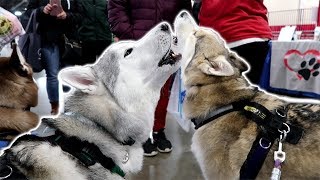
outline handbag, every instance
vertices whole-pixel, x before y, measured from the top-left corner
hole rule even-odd
[[[69,38],[67,38],[64,34],[65,43],[65,47],[64,52],[62,56],[62,62],[67,65],[81,65],[82,49],[81,41]]]
[[[20,49],[22,54],[25,58],[27,63],[30,64],[34,72],[39,72],[43,70],[44,68],[43,63],[41,60],[41,39],[40,35],[37,31],[38,26],[39,24],[36,20],[37,9],[33,10],[30,16],[30,18],[26,27],[26,33],[19,38],[18,45]]]

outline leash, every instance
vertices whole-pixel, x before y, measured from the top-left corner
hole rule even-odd
[[[214,120],[231,112],[238,111],[242,113],[245,117],[251,120],[257,124],[260,130],[260,131],[253,144],[247,157],[240,170],[240,179],[255,179],[257,176],[269,152],[276,139],[281,139],[281,143],[285,141],[291,144],[297,144],[301,138],[303,134],[303,129],[297,126],[290,124],[286,123],[286,109],[276,109],[274,114],[271,112],[261,104],[244,99],[221,107],[211,112],[203,118],[196,118],[192,119],[196,129],[198,129],[204,125]],[[282,145],[279,144],[279,149],[275,153],[274,158],[277,163],[276,169],[274,174],[278,174],[275,172],[280,170],[281,166],[280,166],[284,159],[279,157],[285,156],[282,150]],[[280,173],[278,173],[280,178]]]

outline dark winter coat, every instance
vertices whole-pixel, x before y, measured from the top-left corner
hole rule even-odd
[[[176,15],[183,9],[191,11],[191,0],[109,0],[108,9],[109,22],[111,27],[111,31],[120,39],[137,39],[141,38],[144,34],[157,24],[162,21],[167,21],[172,24]]]
[[[107,15],[107,1],[105,0],[82,0],[83,18],[81,26],[79,29],[79,35],[81,40],[84,41],[106,40],[111,42],[112,38],[112,34],[109,25]]]
[[[66,19],[62,20],[56,18],[56,17],[48,15],[43,12],[44,7],[51,1],[49,0],[30,0],[28,5],[26,14],[30,14],[32,10],[37,9],[38,13],[37,14],[37,20],[39,24],[38,30],[41,36],[41,40],[43,41],[54,42],[61,40],[62,35],[69,32],[70,33],[71,31],[75,31],[75,26],[79,24],[82,20],[82,16],[80,12],[82,11],[81,6],[79,0],[61,0],[61,4],[63,9],[66,13],[67,15]],[[68,5],[68,1],[70,2],[70,6]]]

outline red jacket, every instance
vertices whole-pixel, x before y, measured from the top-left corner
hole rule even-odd
[[[211,27],[220,33],[221,35],[228,43],[244,39],[251,38],[263,38],[272,39],[272,34],[270,28],[268,24],[267,14],[267,10],[263,3],[263,0],[202,0],[202,4],[199,15],[199,21],[201,26]]]
[[[140,38],[155,25],[162,21],[168,21],[169,23],[173,23],[175,16],[183,9],[191,11],[191,0],[109,0],[108,6],[108,10],[109,22],[111,27],[111,31],[120,39],[138,39]]]

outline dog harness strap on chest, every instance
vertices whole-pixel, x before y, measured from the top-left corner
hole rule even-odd
[[[260,130],[259,134],[254,142],[248,155],[246,160],[242,166],[240,172],[240,179],[255,179],[259,172],[274,142],[280,135],[284,131],[288,132],[285,139],[287,143],[293,144],[297,144],[301,138],[303,134],[303,129],[294,125],[286,123],[286,114],[285,110],[277,109],[275,114],[272,113],[266,108],[260,104],[246,100],[241,100],[231,104],[221,107],[210,113],[204,118],[200,119],[192,119],[192,121],[195,125],[195,130],[206,124],[214,120],[231,112],[236,111],[240,112],[249,119],[255,122],[259,126]]]
[[[271,112],[266,108],[260,104],[255,102],[251,102],[248,100],[241,100],[231,104],[221,107],[209,113],[206,117],[202,118],[195,118],[191,119],[195,126],[195,130],[210,122],[233,111],[238,111],[240,112],[249,119],[255,122],[260,128],[264,133],[270,134],[274,134],[275,137],[279,137],[282,131],[287,130],[289,127],[290,131],[287,135],[285,141],[291,144],[297,144],[301,138],[303,133],[303,129],[294,125],[286,123],[286,112],[281,109],[276,109],[275,114]]]
[[[124,178],[125,174],[119,166],[114,163],[113,159],[104,155],[97,146],[92,143],[90,143],[86,141],[82,141],[79,139],[75,137],[67,137],[61,132],[57,131],[55,135],[47,137],[47,140],[54,145],[59,145],[63,151],[67,152],[75,157],[80,161],[86,166],[88,167],[94,165],[95,163],[99,163],[105,168],[109,170],[113,173],[115,173]]]

